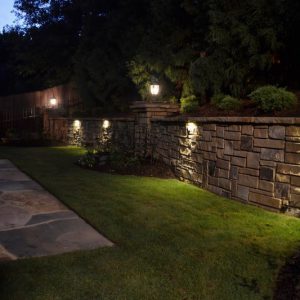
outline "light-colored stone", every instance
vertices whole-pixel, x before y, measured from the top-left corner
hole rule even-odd
[[[255,169],[244,168],[240,168],[239,171],[240,174],[244,174],[254,176],[259,177],[259,170]]]
[[[234,156],[241,157],[247,157],[248,152],[246,151],[241,151],[235,150],[233,154]]]
[[[239,141],[241,138],[241,134],[240,132],[230,131],[225,131],[225,133],[224,138],[228,140],[235,141]]]
[[[286,128],[286,135],[289,136],[296,137],[300,137],[300,126],[290,126]]]
[[[261,159],[266,160],[268,160],[282,162],[284,161],[284,150],[275,149],[263,148],[261,150]]]
[[[297,187],[291,186],[291,194],[296,194],[300,195],[300,187]]]
[[[223,178],[219,178],[219,187],[223,188],[227,190],[231,190],[231,181],[228,179]]]
[[[292,176],[291,179],[291,184],[295,186],[300,187],[300,177],[298,176]]]
[[[259,138],[268,138],[268,129],[263,129],[255,128],[254,131],[254,137]]]
[[[295,143],[289,142],[287,142],[286,145],[286,151],[288,152],[299,153],[300,156],[300,143],[294,142]]]
[[[284,149],[285,145],[285,142],[281,140],[262,139],[255,138],[254,141],[254,147],[266,148],[279,149]]]
[[[216,164],[217,168],[221,168],[227,170],[229,170],[230,166],[230,162],[225,160],[219,159],[216,161]]]
[[[253,176],[243,174],[239,174],[238,180],[238,184],[243,185],[249,187],[257,188],[258,186],[258,178]]]
[[[274,190],[274,183],[269,181],[260,180],[259,183],[259,189],[265,190],[266,191],[273,192]]]
[[[269,206],[278,209],[280,209],[282,205],[282,200],[274,198],[260,194],[256,193],[250,192],[249,197],[249,201],[260,204],[264,206]]]
[[[286,153],[285,156],[285,162],[287,163],[300,165],[300,152],[299,154],[297,153]]]
[[[272,161],[260,160],[260,165],[263,166],[275,167],[277,166],[277,162]]]
[[[241,130],[241,125],[231,125],[227,127],[228,131],[233,131],[240,132]]]
[[[270,126],[269,129],[269,136],[274,139],[278,139],[283,140],[285,139],[285,127],[283,126]]]
[[[258,153],[248,152],[247,157],[247,166],[248,168],[259,169],[259,167],[260,155]]]
[[[288,175],[278,174],[277,172],[276,177],[276,181],[279,182],[286,183],[290,183],[290,176]]]
[[[242,128],[242,134],[245,135],[253,135],[253,130],[254,130],[252,125],[243,125]]]
[[[217,125],[216,132],[216,136],[219,138],[224,138],[224,134],[225,130],[224,127],[218,126]]]
[[[225,146],[224,150],[224,154],[229,155],[233,155],[233,142],[231,141],[225,140],[224,144],[225,143],[224,147]]]
[[[237,188],[237,197],[243,200],[248,201],[249,193],[249,188],[241,185],[238,185]]]
[[[231,164],[234,165],[242,167],[245,167],[246,165],[246,158],[238,157],[233,156],[231,160]]]
[[[291,175],[300,176],[300,165],[281,164],[278,164],[277,168],[277,172],[282,174]]]
[[[222,169],[218,169],[218,174],[217,172],[218,176],[218,177],[225,178],[227,178],[228,180],[229,176],[229,172],[230,174],[229,170]]]
[[[291,198],[290,200],[293,207],[297,207],[300,208],[300,195],[298,194],[291,194]]]

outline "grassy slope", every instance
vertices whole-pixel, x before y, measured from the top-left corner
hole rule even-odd
[[[108,175],[78,168],[73,163],[82,150],[75,148],[0,148],[0,158],[9,158],[92,224],[109,238],[116,243],[116,247],[44,258],[32,259],[7,263],[0,266],[0,299],[130,299],[270,299],[276,275],[286,256],[291,254],[299,245],[300,237],[300,220],[270,213],[257,208],[243,205],[230,200],[224,199],[190,185],[173,180],[165,180],[127,176]]]

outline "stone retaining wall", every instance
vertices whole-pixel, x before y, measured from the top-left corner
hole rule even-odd
[[[183,180],[191,182],[220,195],[266,207],[270,209],[291,211],[300,208],[300,118],[207,118],[192,118],[188,119],[180,118],[157,119],[152,121],[151,140],[155,149],[155,156],[174,168],[178,177]]]
[[[54,141],[58,141],[65,144],[92,147],[107,147],[113,144],[117,147],[128,150],[134,150],[134,118],[112,118],[108,119],[100,118],[83,118],[79,119],[63,118],[51,118],[45,118],[44,123],[44,134],[50,139]]]
[[[171,166],[174,170],[179,179],[190,182],[223,196],[278,211],[279,210],[300,215],[300,118],[267,118],[229,117],[203,118],[171,117],[179,111],[174,105],[137,103],[133,106],[134,118],[86,119],[46,118],[44,124],[45,132],[49,138],[73,145],[104,147],[108,145],[115,145],[119,148],[126,150],[134,150],[136,154],[142,156],[151,155]]]

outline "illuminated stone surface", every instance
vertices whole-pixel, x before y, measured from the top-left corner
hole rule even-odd
[[[0,160],[0,261],[7,260],[30,257],[52,255],[79,250],[92,249],[105,246],[112,246],[113,244],[101,235],[77,215],[62,204],[52,195],[46,191],[39,185],[24,174],[8,161],[4,160]]]

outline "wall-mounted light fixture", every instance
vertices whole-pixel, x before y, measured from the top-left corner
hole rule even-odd
[[[108,129],[110,126],[110,121],[108,120],[104,120],[103,123],[102,127],[104,128],[102,129]]]
[[[198,129],[196,124],[192,122],[188,122],[186,125],[187,133],[189,135],[196,135],[198,133]]]
[[[73,122],[73,126],[75,130],[79,130],[81,127],[81,122],[78,120],[76,120]]]
[[[49,101],[49,107],[52,108],[56,108],[58,104],[58,101],[57,100],[54,96],[50,98]]]

